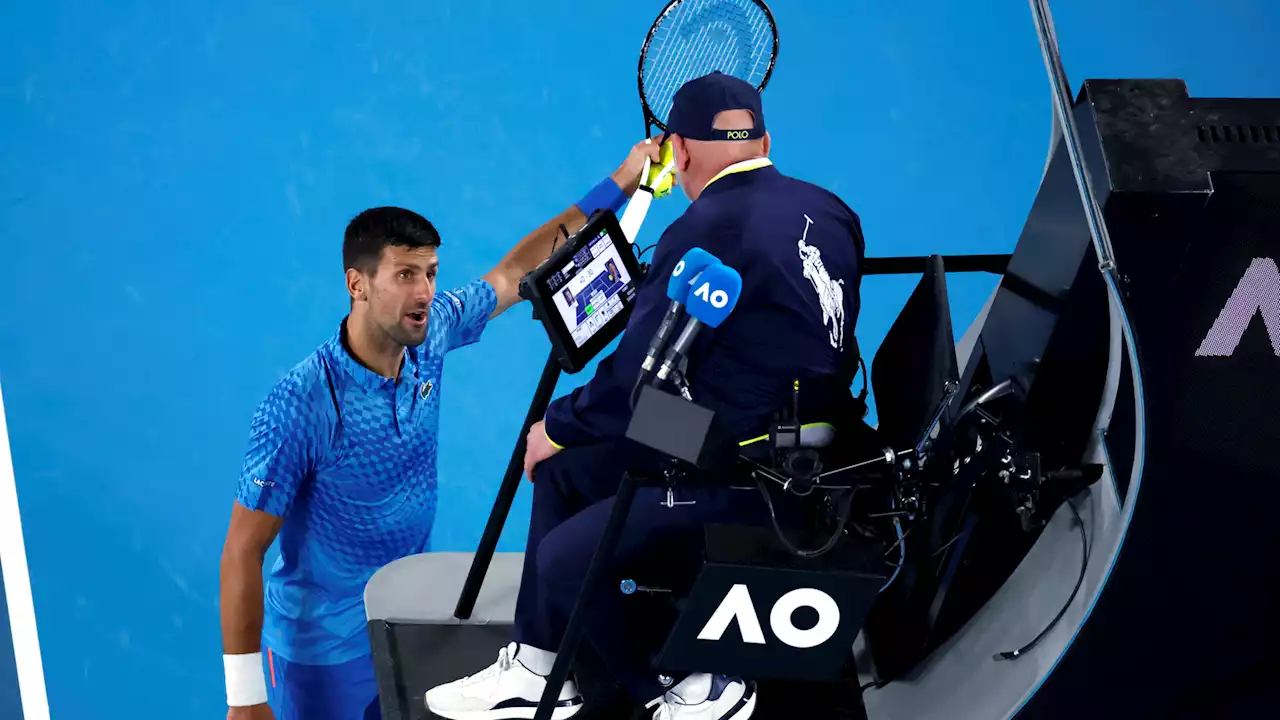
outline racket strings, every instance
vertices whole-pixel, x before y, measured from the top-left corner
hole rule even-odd
[[[679,58],[678,65],[660,74],[659,83],[652,93],[659,106],[654,108],[655,114],[665,121],[674,99],[674,95],[683,84],[689,80],[717,70],[740,77],[743,75],[737,71],[739,50],[735,43],[725,42],[716,43],[707,41],[707,36],[715,29],[716,25],[708,25],[701,28],[692,43],[694,50],[686,51],[680,44],[676,45],[678,52],[671,53],[671,57]]]
[[[706,0],[696,0],[680,7],[696,6],[699,12],[674,13],[674,20],[670,15],[660,28],[671,27],[670,31],[664,36],[664,41],[654,54],[660,58],[661,69],[654,73],[656,90],[652,95],[662,109],[654,108],[654,114],[665,124],[676,92],[682,83],[693,77],[688,75],[688,68],[695,59],[696,53],[680,52],[678,41],[682,36],[685,22],[691,17],[698,18],[701,12],[705,10]],[[667,42],[676,43],[676,48],[667,53]],[[706,35],[706,26],[699,29],[699,40]]]
[[[659,21],[646,52],[643,88],[645,99],[656,120],[665,125],[675,94],[685,82],[717,70],[743,79],[758,87],[762,85],[775,51],[773,25],[764,10],[752,0],[688,0],[677,5]]]
[[[692,44],[697,50],[690,52],[673,52],[672,56],[681,58],[681,62],[675,69],[664,76],[662,84],[659,89],[659,96],[663,98],[663,106],[662,117],[666,117],[673,103],[674,95],[685,81],[712,71],[728,67],[724,61],[730,53],[737,56],[736,47],[729,43],[707,43],[707,37],[715,26],[709,24],[700,28]]]
[[[708,13],[704,13],[692,41],[677,42],[682,39],[678,28],[674,28],[669,36],[677,39],[671,52],[665,53],[663,67],[658,72],[653,95],[661,108],[654,108],[655,114],[664,119],[669,111],[676,91],[688,80],[717,70],[740,77],[757,86],[762,78],[752,77],[753,73],[772,53],[764,52],[746,73],[740,72],[742,42],[741,23],[733,23],[722,17],[707,17]],[[771,42],[772,33],[766,18],[758,12],[747,26],[753,41],[747,52],[757,55],[766,49],[761,47],[762,36]],[[685,16],[699,17],[694,12]]]

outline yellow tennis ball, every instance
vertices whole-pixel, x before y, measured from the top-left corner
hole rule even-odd
[[[646,185],[653,188],[655,198],[660,198],[670,193],[675,184],[675,174],[674,169],[670,170],[664,178],[655,185],[659,176],[666,165],[674,162],[674,153],[672,141],[668,140],[660,149],[660,159],[658,163],[651,165],[649,173],[645,180]]]

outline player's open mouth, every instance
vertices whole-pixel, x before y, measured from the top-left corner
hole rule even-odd
[[[425,324],[427,315],[424,310],[423,312],[413,312],[406,315],[410,322],[416,325],[420,325]]]

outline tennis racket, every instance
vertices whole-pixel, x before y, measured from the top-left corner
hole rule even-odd
[[[772,12],[762,0],[670,0],[649,30],[641,50],[638,69],[638,85],[644,118],[646,139],[655,135],[655,128],[664,132],[675,94],[687,81],[717,71],[743,79],[763,91],[772,75],[778,54],[779,36]],[[674,160],[665,162],[659,172],[651,178],[651,163],[646,159],[639,191],[633,196],[619,221],[625,235],[633,245],[654,197],[654,188],[661,186],[673,169]]]

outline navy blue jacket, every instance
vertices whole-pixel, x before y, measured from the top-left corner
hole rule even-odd
[[[552,403],[546,412],[545,434],[557,445],[568,447],[623,438],[630,418],[629,399],[649,343],[669,305],[665,287],[676,263],[691,247],[700,246],[740,273],[744,284],[736,309],[717,329],[702,329],[689,356],[687,375],[694,401],[717,412],[740,441],[766,433],[776,411],[789,405],[793,380],[801,379],[809,420],[820,420],[825,408],[850,401],[850,387],[858,369],[858,347],[855,336],[864,245],[859,218],[837,196],[815,185],[783,175],[767,159],[738,164],[720,175],[661,236],[624,334],[615,352],[600,361],[592,380]]]

